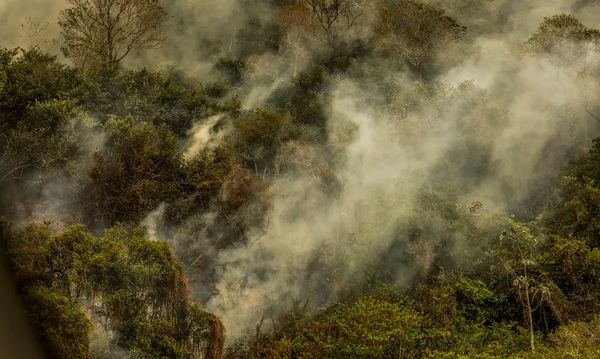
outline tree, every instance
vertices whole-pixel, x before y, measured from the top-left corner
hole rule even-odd
[[[71,7],[61,12],[59,21],[65,41],[62,49],[66,57],[71,58],[77,66],[87,69],[98,69],[106,71],[114,71],[120,63],[132,50],[154,48],[164,41],[165,35],[163,30],[166,17],[166,13],[158,0],[69,0]]]
[[[596,335],[600,332],[600,317],[597,316],[589,322],[572,322],[567,325],[562,326],[548,337],[547,345],[540,350],[540,358],[580,358],[591,358],[600,356],[600,336]]]
[[[377,44],[382,49],[400,54],[418,75],[423,76],[433,58],[438,50],[461,39],[466,32],[466,28],[457,23],[454,19],[446,15],[443,10],[411,0],[392,1],[388,0],[383,0],[380,5],[378,19],[374,30],[378,35]]]
[[[107,231],[100,238],[88,232],[82,225],[75,225],[56,235],[45,225],[31,224],[22,230],[12,230],[8,224],[0,221],[0,248],[6,252],[15,277],[18,291],[27,306],[26,310],[51,358],[88,358],[89,342],[92,326],[100,326],[118,333],[113,340],[133,353],[135,357],[202,358],[216,359],[222,357],[224,330],[219,320],[190,300],[188,283],[182,266],[166,243],[148,240],[144,229],[117,227]],[[93,324],[86,312],[97,319]]]
[[[570,15],[561,14],[545,18],[537,30],[528,40],[525,44],[525,48],[531,53],[543,57],[558,66],[563,66],[576,69],[580,82],[589,81],[595,81],[600,73],[600,68],[596,60],[600,50],[600,30],[586,27],[576,18]],[[591,90],[586,86],[580,86],[580,95],[583,108],[588,115],[595,120],[600,122],[600,118],[597,113],[598,109],[597,92]]]
[[[127,223],[141,220],[143,216],[159,205],[161,201],[171,198],[178,193],[181,179],[183,175],[183,157],[179,150],[179,144],[174,134],[164,125],[157,127],[149,123],[129,118],[112,118],[104,125],[108,137],[104,150],[94,153],[93,162],[88,174],[91,180],[82,198],[90,222],[98,224],[111,225],[117,222]]]
[[[85,132],[90,132],[91,126],[85,117],[84,113],[67,101],[53,101],[40,102],[30,106],[20,122],[13,128],[0,135],[0,183],[22,180],[28,174],[52,170],[63,170],[68,171],[70,166],[80,157],[82,150],[79,146],[80,141],[89,139]]]
[[[250,339],[250,345],[230,348],[227,358],[406,358],[418,358],[424,343],[423,333],[428,319],[418,310],[413,302],[399,298],[386,298],[382,296],[363,296],[350,305],[343,302],[324,309],[319,315],[313,318],[307,318],[306,308],[294,303],[293,309],[284,315],[275,324],[279,330],[272,335],[260,333],[260,323],[257,327],[257,335]]]
[[[216,146],[200,153],[190,160],[184,163],[184,179],[181,192],[174,201],[168,204],[165,209],[165,220],[172,224],[180,224],[185,218],[198,211],[206,210],[213,205],[218,202],[220,195],[220,190],[223,183],[230,175],[233,170],[242,166],[240,161],[235,155],[232,150],[224,146]]]
[[[532,352],[536,351],[534,321],[533,313],[547,304],[552,310],[554,314],[560,322],[560,306],[561,292],[545,272],[541,262],[540,250],[542,241],[531,233],[527,227],[511,222],[511,228],[503,232],[500,236],[500,242],[498,248],[491,251],[497,255],[504,270],[512,278],[518,301],[524,310],[530,337],[530,348]]]
[[[593,145],[589,151],[571,164],[566,175],[562,180],[557,190],[559,198],[551,204],[541,220],[551,232],[567,238],[571,237],[585,241],[590,248],[600,248],[600,206],[600,188],[598,184],[600,180],[600,137],[593,140]]]
[[[285,142],[298,136],[298,129],[295,125],[290,116],[283,115],[273,110],[268,109],[266,110],[252,110],[241,115],[234,123],[234,130],[233,134],[229,140],[232,146],[247,165],[255,170],[257,174],[265,171],[270,168],[280,146]]]
[[[28,111],[29,107],[38,103],[53,100],[70,100],[81,97],[86,91],[90,90],[90,84],[85,82],[75,71],[59,63],[54,56],[42,52],[38,49],[34,48],[29,50],[16,50],[0,49],[0,121],[1,131],[7,131],[19,121]]]
[[[75,179],[78,167],[94,144],[93,140],[96,134],[93,122],[81,105],[87,95],[93,96],[94,91],[92,82],[87,80],[77,71],[57,62],[56,57],[45,53],[35,47],[29,50],[17,49],[12,50],[0,49],[0,211],[9,218],[26,217],[34,213],[36,205],[45,205],[48,199],[41,196],[44,186],[60,178]]]
[[[315,39],[327,45],[331,49],[335,51],[342,41],[358,24],[365,11],[365,4],[364,0],[295,0],[286,5],[283,10],[279,15],[280,25],[289,32],[293,25],[307,28]]]
[[[568,314],[568,320],[588,320],[593,313],[597,313],[600,306],[600,250],[588,246],[584,240],[571,237],[564,238],[556,235],[552,235],[547,238],[541,251],[542,255],[539,261],[544,266],[544,270],[564,294],[568,303],[566,313],[562,308],[558,308],[558,314]],[[563,322],[559,320],[558,322],[550,323],[552,327]]]
[[[362,1],[358,0],[303,0],[316,20],[321,30],[320,34],[316,30],[315,35],[320,40],[333,48],[337,45],[343,33],[348,31],[354,27],[359,19],[363,14],[364,10]]]
[[[31,322],[35,327],[46,351],[52,354],[52,358],[76,358],[87,359],[89,352],[89,339],[92,328],[92,323],[84,311],[72,299],[55,289],[40,286],[29,288],[23,296]]]
[[[584,56],[588,50],[586,45],[591,44],[596,51],[600,45],[600,31],[595,29],[588,28],[582,24],[579,20],[570,15],[561,14],[550,17],[546,17],[537,30],[528,40],[526,44],[532,52],[540,54],[551,54],[565,56],[572,60]]]

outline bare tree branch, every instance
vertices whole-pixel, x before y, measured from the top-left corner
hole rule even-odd
[[[65,42],[63,49],[65,56],[71,58],[76,65],[86,69],[98,68],[105,71],[112,71],[116,69],[121,61],[134,50],[158,47],[165,40],[164,25],[166,14],[158,0],[69,0],[71,7],[61,12],[59,22]]]

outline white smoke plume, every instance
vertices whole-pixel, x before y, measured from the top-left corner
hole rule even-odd
[[[276,179],[271,188],[274,197],[266,232],[258,232],[245,244],[218,252],[216,292],[206,305],[223,320],[230,340],[247,333],[264,317],[271,317],[290,306],[294,299],[315,300],[320,303],[334,303],[341,288],[352,284],[365,268],[384,253],[396,238],[397,223],[410,214],[418,188],[444,169],[456,183],[466,182],[461,201],[480,201],[487,210],[502,212],[509,209],[511,201],[520,201],[542,181],[558,174],[556,166],[574,142],[584,148],[598,132],[598,124],[584,109],[583,102],[600,103],[598,81],[581,75],[583,67],[598,66],[598,57],[587,57],[583,63],[558,64],[550,60],[525,53],[522,44],[546,16],[569,10],[574,2],[533,2],[510,8],[510,33],[491,32],[474,39],[464,60],[440,76],[440,98],[422,96],[416,109],[405,112],[381,109],[373,99],[382,94],[368,84],[354,79],[331,80],[332,97],[328,105],[329,146],[340,149],[335,170],[341,184],[341,192],[335,198],[325,193],[311,178],[285,177]],[[488,162],[489,170],[485,178],[472,178],[466,171],[472,159],[453,157],[464,141],[472,137],[485,139],[490,149]],[[402,98],[412,91],[419,98],[418,87],[402,74],[391,71],[386,75],[398,84],[398,109],[403,107]],[[416,269],[399,267],[396,274],[398,284],[404,284],[416,274]],[[356,66],[377,67],[381,64],[364,63]]]
[[[218,136],[212,134],[211,132],[215,126],[222,117],[222,115],[214,115],[204,121],[200,121],[194,124],[192,128],[189,132],[190,139],[184,153],[184,158],[189,161],[213,142],[218,141]]]

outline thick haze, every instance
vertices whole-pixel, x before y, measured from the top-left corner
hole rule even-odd
[[[426,2],[448,9],[449,14],[468,27],[468,36],[460,52],[462,60],[443,69],[434,94],[423,89],[416,79],[379,59],[364,59],[353,65],[347,75],[328,79],[329,95],[321,99],[328,119],[326,148],[335,156],[330,160],[340,189],[334,196],[306,170],[270,178],[272,205],[263,228],[253,228],[247,241],[228,248],[217,248],[208,229],[215,221],[215,213],[200,213],[175,230],[162,233],[157,223],[164,207],[157,209],[142,224],[149,227],[152,237],[168,241],[180,252],[202,252],[202,256],[188,266],[194,295],[223,320],[230,341],[252,330],[262,317],[269,318],[289,308],[294,300],[308,300],[314,307],[334,303],[346,289],[355,285],[368,267],[390,253],[391,244],[405,237],[398,225],[412,214],[416,194],[423,187],[439,180],[456,187],[461,203],[481,202],[487,211],[508,214],[533,191],[544,187],[560,170],[571,152],[584,149],[599,132],[598,124],[586,111],[600,109],[600,87],[597,79],[583,70],[598,67],[598,57],[586,56],[567,62],[556,61],[568,53],[539,58],[524,51],[523,44],[546,16],[570,12],[591,28],[600,24],[600,1],[557,0],[471,1],[430,0]],[[237,32],[248,19],[247,0],[181,0],[165,5],[171,18],[166,45],[131,59],[131,64],[161,68],[172,66],[196,76],[208,73],[219,56],[235,53]],[[249,59],[250,74],[239,91],[244,110],[263,106],[277,89],[289,85],[294,76],[313,61],[312,55],[300,45],[288,43],[278,53],[270,52]],[[2,46],[28,46],[19,25],[30,20],[49,23],[45,37],[58,37],[56,18],[65,1],[7,0],[0,2],[0,31],[3,35]],[[219,139],[211,129],[221,117],[217,116],[198,122],[191,131],[185,155],[188,160]],[[396,284],[405,285],[419,273],[419,269],[400,265],[395,271]],[[357,74],[374,73],[391,84],[393,94],[383,90]],[[302,153],[314,155],[309,161],[319,162],[320,150],[305,144]],[[266,17],[272,14],[266,4],[249,7]],[[480,163],[485,170],[471,168]]]
[[[249,16],[242,4],[249,3],[253,13],[269,16],[269,7],[242,0],[179,0],[175,1],[162,1],[169,17],[169,24],[167,30],[168,41],[158,48],[146,52],[134,54],[127,59],[128,65],[160,68],[175,67],[191,75],[199,75],[206,74],[219,56],[233,53],[237,45],[235,36]],[[0,5],[0,45],[9,48],[37,45],[56,54],[60,52],[58,44],[45,44],[54,40],[60,42],[61,38],[58,20],[60,11],[68,6],[68,0],[1,0]],[[44,29],[38,32],[31,28]]]
[[[58,52],[59,47],[55,46],[47,46],[44,43],[59,39],[60,33],[60,29],[57,22],[60,10],[64,9],[68,4],[67,0],[2,0],[0,3],[0,35],[0,45],[7,48],[20,47],[28,47],[34,45],[40,45],[45,48],[54,52]],[[42,31],[35,31],[36,28]]]
[[[598,123],[584,111],[583,103],[600,104],[598,81],[581,73],[583,69],[596,66],[597,56],[558,66],[553,60],[524,54],[522,45],[546,16],[568,11],[577,2],[553,1],[520,1],[503,5],[509,21],[496,29],[489,29],[470,41],[463,50],[466,55],[460,63],[447,69],[439,78],[441,87],[439,96],[419,95],[419,86],[402,72],[386,71],[386,64],[367,61],[354,65],[364,71],[381,71],[396,85],[398,110],[415,97],[418,105],[405,112],[379,107],[378,97],[389,96],[367,82],[350,77],[330,80],[331,96],[324,105],[328,114],[329,146],[338,152],[334,170],[341,184],[340,192],[335,198],[325,193],[319,183],[309,176],[277,177],[272,186],[273,206],[268,218],[266,231],[260,230],[244,245],[218,253],[216,294],[207,302],[207,308],[220,315],[232,339],[251,329],[263,316],[267,318],[290,306],[294,300],[308,300],[314,304],[334,303],[340,291],[356,284],[367,269],[389,253],[393,242],[403,239],[398,225],[411,214],[415,195],[422,186],[438,178],[459,188],[460,200],[467,205],[478,200],[489,211],[503,213],[557,175],[574,142],[586,147],[598,132]],[[398,266],[395,273],[397,285],[405,284],[419,273],[416,268]],[[485,139],[480,155],[487,158],[467,158],[464,146],[473,146],[472,138]],[[485,178],[476,177],[469,167],[477,160],[487,166]],[[579,8],[574,12],[584,14],[592,10]]]

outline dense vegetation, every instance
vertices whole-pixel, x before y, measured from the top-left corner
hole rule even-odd
[[[209,51],[213,65],[200,76],[175,67],[166,70],[128,66],[126,57],[165,41],[166,52],[170,41],[163,27],[172,8],[157,1],[74,1],[61,16],[67,63],[38,47],[0,50],[0,242],[30,320],[48,356],[54,358],[582,358],[600,357],[600,136],[600,33],[567,13],[545,18],[534,32],[505,47],[498,83],[488,87],[476,81],[447,82],[489,35],[493,47],[519,11],[510,1],[310,0],[236,1],[245,14],[231,41],[202,38],[199,47]],[[564,77],[571,88],[555,89],[551,81]],[[549,87],[557,96],[534,94]]]

